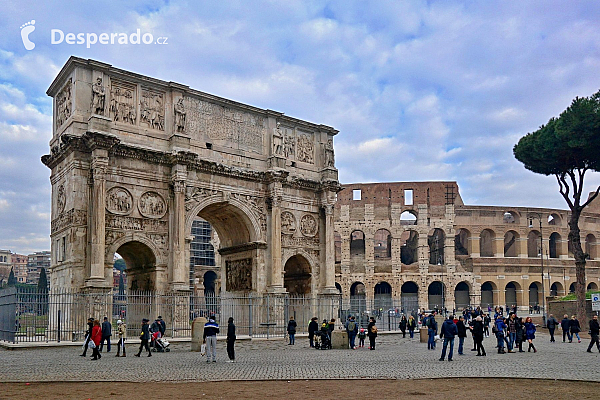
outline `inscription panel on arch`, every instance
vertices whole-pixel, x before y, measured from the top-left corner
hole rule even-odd
[[[234,108],[212,103],[191,97],[184,97],[184,103],[186,112],[185,131],[193,138],[201,141],[205,139],[217,144],[227,147],[260,153],[263,154],[263,140],[267,135],[266,118],[258,114],[242,111]]]

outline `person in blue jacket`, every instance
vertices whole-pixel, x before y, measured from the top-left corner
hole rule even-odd
[[[448,355],[448,361],[452,361],[454,343],[454,339],[457,334],[458,336],[458,330],[456,325],[453,320],[453,315],[450,315],[447,320],[443,322],[440,333],[440,338],[443,338],[443,346],[441,356],[439,360],[444,361],[448,344],[450,342],[450,349]]]
[[[529,344],[528,351],[529,353],[533,347],[534,353],[538,352],[533,344],[533,340],[535,339],[535,335],[536,329],[535,324],[533,324],[531,316],[526,318],[525,327],[525,337]]]
[[[506,325],[503,320],[502,316],[499,315],[496,320],[495,323],[495,333],[497,340],[498,354],[504,354],[505,333],[504,332],[506,328]]]

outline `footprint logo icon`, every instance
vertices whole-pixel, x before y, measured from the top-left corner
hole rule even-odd
[[[24,46],[27,50],[31,50],[35,48],[35,43],[32,42],[29,38],[29,34],[31,34],[35,29],[35,20],[31,20],[31,21],[26,23],[20,27],[21,31],[21,36]]]

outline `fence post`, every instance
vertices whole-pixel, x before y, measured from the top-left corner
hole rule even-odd
[[[57,342],[60,343],[61,339],[61,311],[59,308],[58,313],[57,330]]]
[[[250,293],[248,298],[249,298],[249,335],[252,339],[253,333],[253,309],[252,294]]]

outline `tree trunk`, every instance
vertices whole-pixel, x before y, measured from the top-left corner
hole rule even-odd
[[[578,226],[581,210],[572,210],[571,217],[569,223],[570,230],[568,236],[569,241],[571,242],[573,255],[575,260],[576,274],[576,279],[575,292],[577,297],[576,302],[577,317],[582,327],[587,326],[586,305],[586,284],[585,271],[586,261],[585,254],[582,249],[580,235],[580,231]]]

